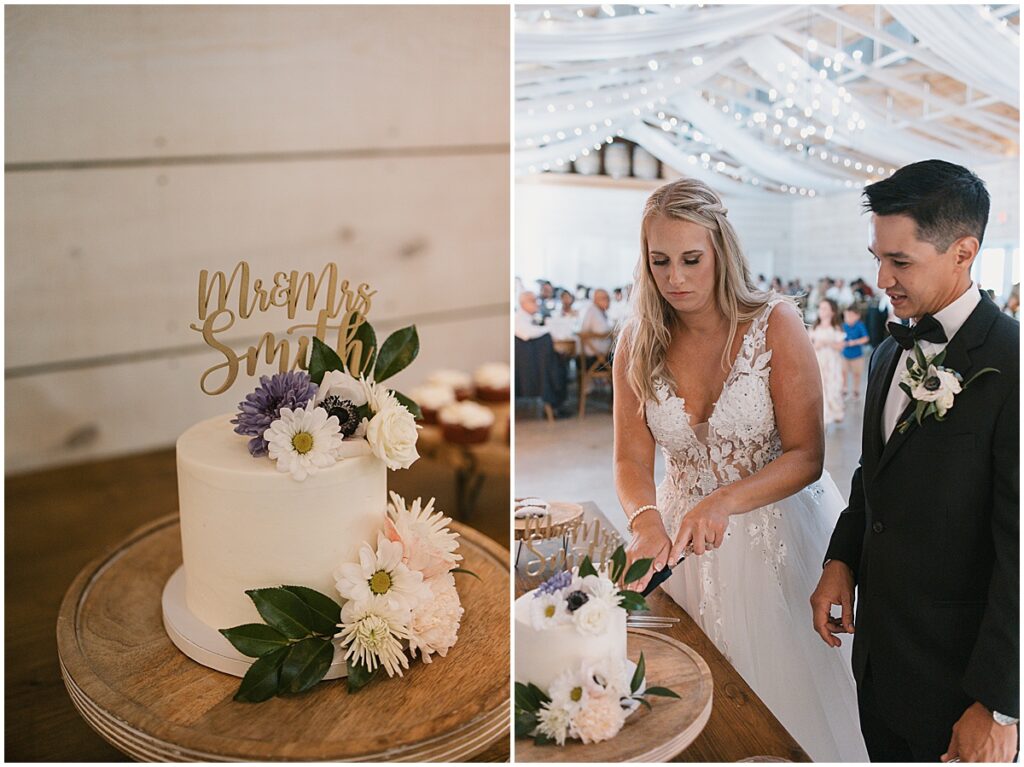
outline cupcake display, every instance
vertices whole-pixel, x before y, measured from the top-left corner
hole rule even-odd
[[[461,401],[471,399],[473,392],[473,381],[469,374],[459,370],[441,369],[433,372],[427,379],[427,384],[447,387],[453,390],[457,400]]]
[[[490,409],[471,401],[464,401],[449,404],[443,407],[438,414],[438,420],[441,426],[445,439],[450,442],[460,444],[476,444],[486,442],[495,419]]]
[[[479,367],[475,372],[473,378],[477,398],[482,401],[491,402],[508,402],[510,395],[510,366],[505,363],[488,363]]]
[[[427,424],[437,424],[439,411],[445,406],[456,402],[455,390],[449,386],[441,384],[432,384],[428,383],[411,391],[410,396],[419,404],[422,414],[422,421]]]

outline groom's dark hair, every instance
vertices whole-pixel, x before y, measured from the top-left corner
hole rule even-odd
[[[975,236],[981,244],[989,216],[990,198],[983,181],[968,169],[945,161],[934,159],[915,163],[902,167],[888,178],[866,186],[863,192],[865,209],[882,216],[902,214],[910,217],[917,224],[917,239],[933,244],[940,252],[946,251],[953,242],[963,237]]]

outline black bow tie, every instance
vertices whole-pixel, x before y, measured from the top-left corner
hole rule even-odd
[[[911,350],[915,343],[921,341],[927,341],[933,343],[944,343],[948,341],[947,337],[939,321],[929,314],[925,314],[918,323],[912,326],[906,326],[893,322],[888,323],[887,327],[891,335],[904,350]]]

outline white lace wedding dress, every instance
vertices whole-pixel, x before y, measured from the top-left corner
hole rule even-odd
[[[817,584],[832,528],[846,503],[827,472],[819,481],[780,502],[731,518],[721,548],[701,556],[690,555],[663,586],[699,625],[814,761],[868,761],[860,732],[855,686],[850,666],[851,636],[843,635],[842,649],[829,648],[813,630],[809,598]],[[665,456],[666,474],[656,493],[668,534],[674,537],[685,514],[712,491],[758,471],[782,454],[769,387],[771,352],[766,346],[767,321],[775,300],[751,324],[707,424],[691,424],[684,402],[664,381],[656,381],[657,399],[646,403],[646,423]]]

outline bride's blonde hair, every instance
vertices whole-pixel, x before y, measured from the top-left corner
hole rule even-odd
[[[643,407],[646,401],[655,398],[654,380],[659,377],[674,388],[676,384],[665,362],[672,329],[680,323],[676,312],[660,293],[651,272],[648,249],[647,226],[656,215],[691,222],[709,229],[715,257],[716,304],[730,322],[729,336],[722,355],[723,368],[728,369],[730,354],[739,324],[753,320],[773,296],[772,292],[759,291],[754,285],[738,238],[720,198],[709,186],[695,179],[682,178],[659,187],[651,194],[644,207],[641,229],[641,252],[635,271],[631,316],[620,337],[620,346],[627,354],[627,381]]]

